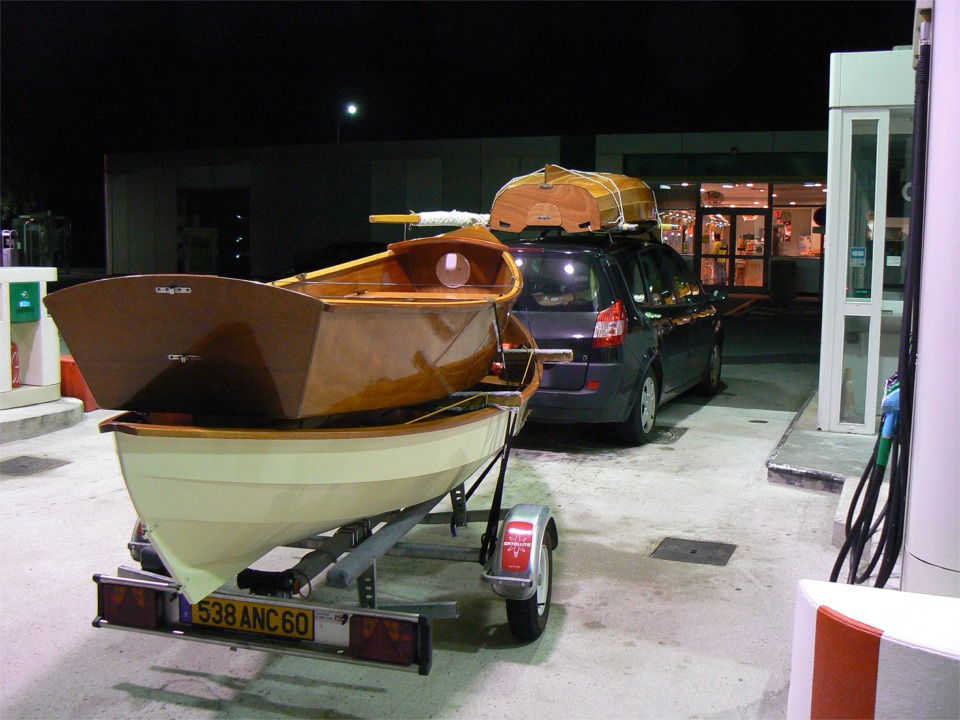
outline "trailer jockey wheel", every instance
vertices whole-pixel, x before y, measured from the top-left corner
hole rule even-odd
[[[530,642],[539,638],[546,627],[549,615],[552,586],[552,548],[549,534],[545,534],[542,540],[538,573],[538,582],[536,591],[530,598],[523,600],[506,599],[506,606],[508,622],[511,632],[519,641]]]

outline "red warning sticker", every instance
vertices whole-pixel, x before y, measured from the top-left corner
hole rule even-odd
[[[525,572],[529,567],[533,541],[533,527],[531,523],[515,521],[507,524],[504,535],[502,554],[503,560],[502,564],[503,570],[513,572]]]

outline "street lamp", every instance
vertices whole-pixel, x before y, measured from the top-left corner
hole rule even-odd
[[[344,114],[348,116],[352,116],[356,115],[358,111],[358,107],[355,104],[351,103],[345,107],[344,112],[338,119],[337,127],[336,140],[338,145],[340,141],[340,129],[341,123],[344,117]]]

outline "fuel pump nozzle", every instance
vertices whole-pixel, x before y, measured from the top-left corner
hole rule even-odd
[[[900,393],[899,384],[895,383],[887,392],[882,403],[883,423],[876,464],[882,467],[887,467],[894,434],[896,432],[900,406]]]

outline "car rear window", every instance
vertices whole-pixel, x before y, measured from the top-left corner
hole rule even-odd
[[[523,293],[516,303],[517,310],[553,312],[599,311],[601,307],[601,280],[595,268],[593,257],[576,257],[569,254],[513,251],[524,281]]]

